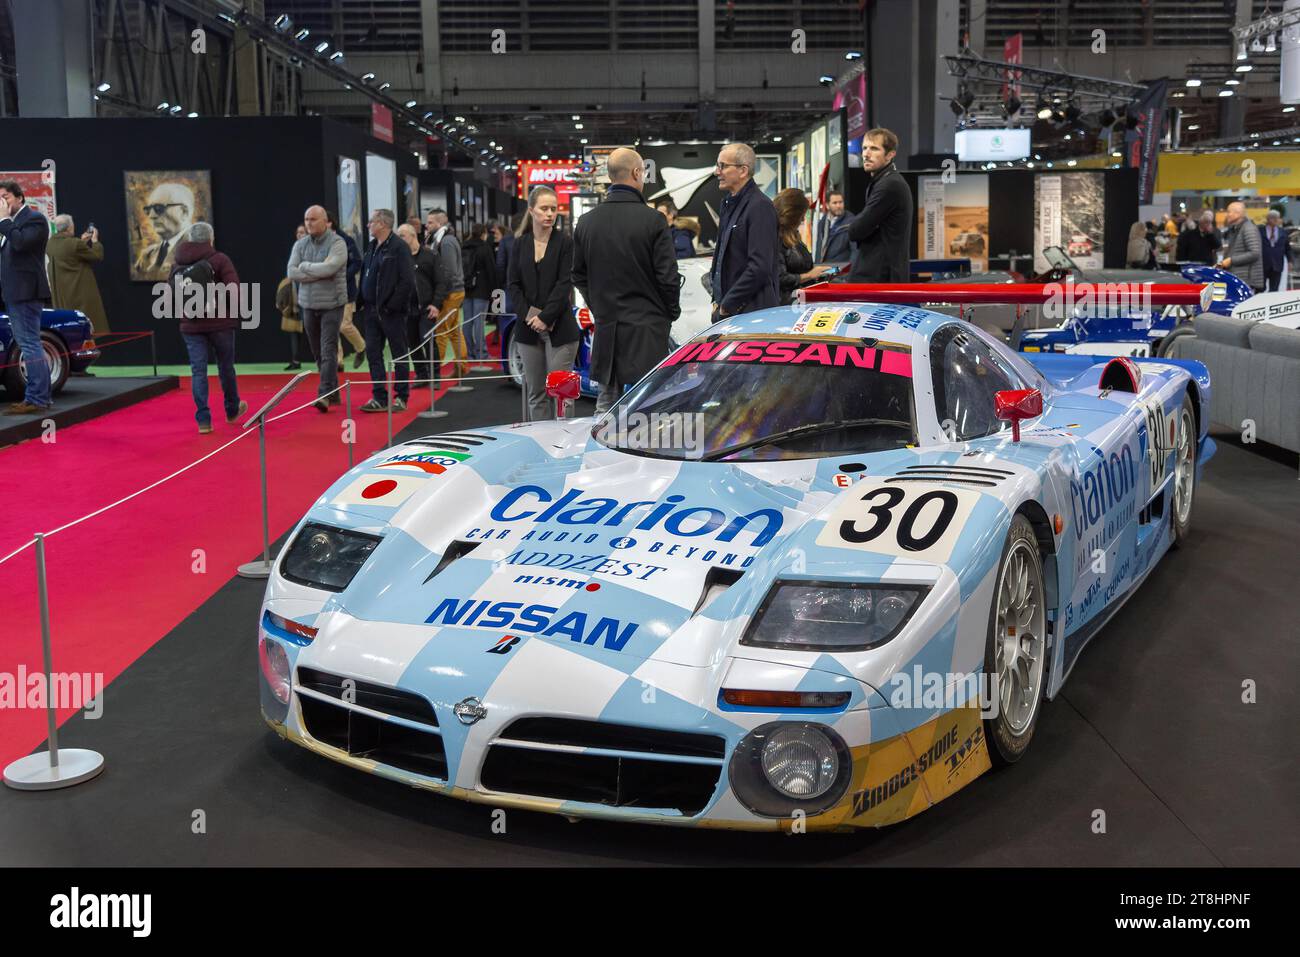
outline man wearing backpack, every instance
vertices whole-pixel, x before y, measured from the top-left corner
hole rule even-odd
[[[318,400],[313,404],[323,414],[331,405],[342,403],[338,393],[338,365],[339,335],[344,306],[347,301],[347,249],[344,240],[331,228],[328,215],[321,206],[311,206],[303,213],[307,235],[295,242],[288,264],[288,278],[298,284],[298,304],[305,331],[319,370]]]
[[[237,286],[239,279],[231,260],[213,247],[214,234],[210,224],[199,222],[191,226],[174,253],[174,262],[169,278],[174,290],[173,302],[180,303],[193,300],[183,294],[183,288],[192,282],[205,290],[204,305],[199,316],[179,312],[180,328],[190,360],[192,393],[196,406],[196,419],[201,435],[213,432],[209,402],[208,373],[209,349],[216,356],[227,423],[233,423],[248,410],[248,403],[239,398],[234,359],[234,340],[239,318],[228,314],[230,304],[240,302]],[[217,284],[227,285],[227,294],[217,294]]]

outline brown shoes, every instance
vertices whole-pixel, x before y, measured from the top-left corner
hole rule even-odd
[[[32,404],[25,401],[13,403],[4,411],[4,415],[29,415],[47,413],[53,409],[52,405],[43,407]]]
[[[232,424],[236,422],[240,417],[246,413],[248,409],[248,405],[247,401],[241,400],[239,408],[237,412],[234,416],[228,416],[226,420],[227,422]]]

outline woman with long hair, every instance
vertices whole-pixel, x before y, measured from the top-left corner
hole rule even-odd
[[[1147,269],[1154,267],[1152,245],[1149,240],[1147,224],[1139,221],[1131,225],[1127,247],[1126,258],[1128,268]]]
[[[509,266],[509,287],[511,303],[517,314],[513,335],[522,355],[530,422],[554,418],[554,413],[545,391],[545,380],[550,371],[572,369],[581,333],[572,311],[572,277],[573,243],[571,237],[555,228],[558,216],[558,197],[553,189],[540,185],[530,192],[527,211],[521,221]]]
[[[780,246],[777,262],[780,300],[782,304],[792,304],[795,291],[802,282],[815,278],[825,272],[823,268],[814,267],[812,254],[802,240],[798,229],[809,209],[808,198],[801,189],[788,188],[779,192],[773,201],[777,212]]]

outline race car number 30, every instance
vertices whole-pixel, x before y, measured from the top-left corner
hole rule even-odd
[[[960,534],[981,496],[978,491],[928,483],[872,483],[868,480],[858,483],[853,492],[833,512],[816,540],[820,546],[848,547],[940,564],[948,563]]]

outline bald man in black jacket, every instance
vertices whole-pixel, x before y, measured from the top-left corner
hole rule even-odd
[[[849,226],[848,237],[854,248],[849,278],[852,282],[910,282],[909,243],[914,213],[914,204],[910,188],[894,164],[898,143],[897,135],[886,129],[876,127],[863,136],[863,166],[871,175],[865,206]]]
[[[620,397],[623,388],[636,382],[669,354],[670,325],[680,316],[679,277],[673,241],[665,218],[643,199],[644,161],[636,151],[621,147],[610,154],[607,166],[611,184],[604,202],[585,214],[575,227],[572,279],[591,311],[595,329],[590,363],[591,377],[601,385],[596,410],[602,413]]]

